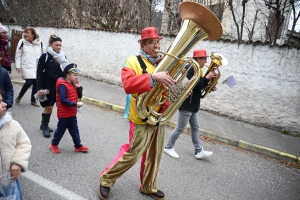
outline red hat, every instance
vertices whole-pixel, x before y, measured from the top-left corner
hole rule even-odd
[[[193,58],[200,57],[208,57],[206,53],[206,50],[202,49],[198,49],[194,51],[193,54]]]
[[[154,38],[152,39],[158,38],[156,39],[161,39],[163,38],[159,36],[156,28],[154,27],[148,27],[144,29],[143,29],[141,33],[141,39],[138,40],[138,42],[143,41],[141,40],[149,39]]]

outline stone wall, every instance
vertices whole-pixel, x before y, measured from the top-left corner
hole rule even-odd
[[[233,118],[280,131],[286,130],[293,134],[300,134],[300,63],[300,54],[299,49],[281,47],[275,46],[271,47],[267,45],[241,44],[219,41],[201,41],[189,52],[187,56],[191,56],[194,49],[199,48],[204,48],[209,52],[218,52],[227,58],[229,63],[226,67],[220,67],[222,75],[217,86],[218,90],[210,94],[202,100],[201,108],[210,111]],[[137,55],[139,50],[139,44],[137,41],[141,36],[137,34],[127,33],[120,33],[74,29],[36,27],[37,32],[41,37],[45,44],[48,42],[49,35],[54,33],[61,37],[63,41],[63,49],[66,54],[69,62],[77,63],[82,72],[82,75],[90,77],[97,80],[108,82],[114,84],[121,85],[120,72],[126,57],[130,55]],[[235,87],[231,88],[225,84],[221,85],[222,81],[231,75],[234,76],[238,83]],[[162,51],[166,51],[170,44],[174,41],[174,37],[163,37],[161,48]],[[23,30],[18,26],[9,26],[10,29]],[[208,66],[211,60],[208,59]]]

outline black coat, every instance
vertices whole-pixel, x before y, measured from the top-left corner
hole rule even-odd
[[[13,105],[14,93],[13,88],[10,77],[6,69],[4,69],[0,64],[0,89],[2,94],[3,102],[5,102],[7,104],[7,108],[13,107],[11,106]]]
[[[208,81],[210,81],[205,77],[201,78],[200,79],[196,85],[193,90],[193,92],[183,103],[180,107],[179,110],[184,110],[192,112],[198,112],[198,111],[200,107],[201,89],[206,86],[208,85]],[[188,78],[191,79],[194,73],[194,69],[192,67],[188,72]]]
[[[37,90],[53,88],[53,81],[54,83],[54,87],[55,89],[55,85],[58,78],[62,77],[62,71],[59,64],[54,61],[53,56],[47,53],[46,53],[45,53],[41,55],[38,62],[37,73]],[[46,55],[47,54],[47,58],[46,60]]]
[[[40,56],[38,63],[37,72],[37,91],[47,89],[49,90],[49,94],[46,95],[47,99],[46,101],[40,102],[41,106],[44,107],[48,106],[52,106],[55,104],[56,100],[56,82],[58,78],[62,77],[62,71],[59,64],[53,59],[53,56],[47,53],[45,53]]]

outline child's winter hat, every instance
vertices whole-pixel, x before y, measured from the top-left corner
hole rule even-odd
[[[7,28],[5,27],[0,23],[0,33],[3,32],[8,32]]]

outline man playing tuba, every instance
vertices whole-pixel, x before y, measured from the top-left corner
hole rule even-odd
[[[164,199],[164,193],[157,189],[156,180],[160,163],[163,147],[165,129],[164,125],[149,125],[140,118],[136,110],[136,97],[140,94],[151,90],[155,83],[160,83],[167,90],[174,85],[174,80],[164,71],[152,74],[161,58],[158,52],[160,49],[160,40],[162,39],[158,34],[157,29],[153,27],[149,27],[142,30],[141,34],[141,38],[138,42],[140,43],[140,51],[138,56],[131,56],[127,58],[122,69],[122,75],[121,73],[122,83],[126,94],[131,94],[127,100],[127,113],[124,115],[129,117],[128,118],[130,124],[129,135],[129,144],[123,144],[119,152],[113,161],[106,168],[101,174],[100,178],[99,195],[101,199],[107,199],[109,195],[110,189],[114,184],[116,180],[139,161],[140,157],[142,156],[140,175],[140,192],[149,195],[155,199]]]

